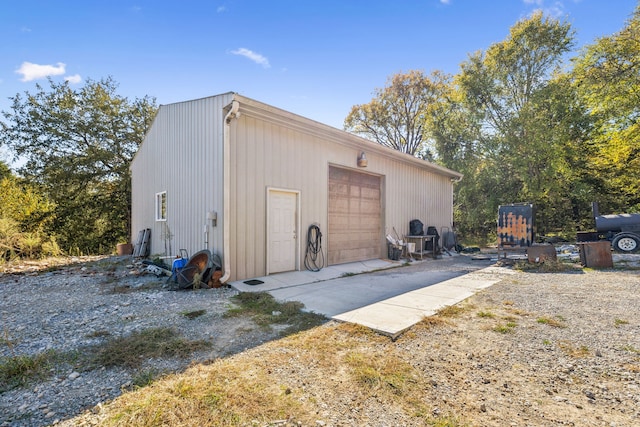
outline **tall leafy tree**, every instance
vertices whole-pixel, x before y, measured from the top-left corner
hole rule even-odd
[[[592,144],[595,155],[588,157],[589,165],[601,179],[600,201],[605,203],[607,211],[627,212],[631,210],[640,210],[640,119],[640,4],[621,31],[606,37],[602,37],[586,48],[576,60],[572,75],[575,85],[582,97],[594,122],[594,130],[592,134]]]
[[[13,151],[25,163],[17,172],[29,182],[40,187],[47,197],[55,203],[55,220],[52,226],[64,249],[92,253],[109,251],[117,241],[128,239],[130,216],[130,187],[129,164],[142,141],[157,111],[155,99],[147,97],[130,100],[116,93],[117,84],[111,77],[98,81],[89,80],[83,87],[76,90],[67,83],[57,83],[50,80],[48,90],[38,85],[34,94],[27,92],[13,96],[11,109],[2,113],[4,120],[1,124],[0,143]]]
[[[355,105],[345,120],[344,126],[346,130],[372,140],[380,144],[411,155],[418,155],[424,158],[432,158],[433,152],[427,144],[428,137],[425,133],[424,124],[425,117],[430,107],[439,100],[446,87],[447,76],[439,72],[435,72],[428,76],[422,72],[414,70],[407,73],[399,73],[390,77],[385,88],[377,90],[373,99],[367,104]]]
[[[516,23],[505,40],[492,45],[485,51],[472,54],[461,66],[461,71],[454,79],[457,98],[445,108],[455,111],[454,121],[463,116],[468,129],[462,130],[459,125],[450,124],[449,128],[458,132],[436,133],[437,146],[448,149],[440,157],[448,163],[452,153],[470,151],[468,161],[462,164],[465,180],[458,186],[457,197],[459,220],[470,229],[486,234],[488,224],[494,225],[498,204],[527,201],[535,203],[538,208],[538,224],[543,231],[568,221],[562,212],[572,212],[564,190],[567,186],[563,181],[569,168],[567,164],[566,145],[572,135],[565,131],[569,121],[579,109],[574,104],[566,84],[562,84],[560,69],[563,58],[573,47],[573,33],[569,24],[537,14]],[[560,203],[564,208],[553,209]]]

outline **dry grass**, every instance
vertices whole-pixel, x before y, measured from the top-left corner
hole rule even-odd
[[[627,320],[615,318],[614,323],[615,327],[619,327],[624,325],[628,325],[629,323]]]
[[[477,311],[477,316],[481,318],[494,318],[495,316],[495,314],[489,311],[479,311],[478,313]]]
[[[234,363],[231,359],[208,366],[196,366],[183,375],[169,377],[139,391],[125,395],[119,400],[114,412],[105,420],[105,425],[151,426],[164,425],[180,426],[185,425],[230,426],[250,423],[252,419],[271,420],[286,418],[287,414],[300,411],[303,404],[297,400],[293,393],[285,394],[279,385],[270,380],[267,369],[261,364]]]
[[[558,342],[559,348],[568,356],[576,358],[582,358],[587,357],[591,355],[591,351],[587,347],[583,345],[581,346],[577,346],[573,343],[566,340]]]
[[[537,323],[543,324],[554,327],[559,328],[565,328],[567,327],[565,323],[559,318],[557,317],[552,317],[545,316],[537,318]]]
[[[547,260],[537,263],[530,263],[525,260],[519,260],[514,263],[513,268],[520,271],[543,273],[552,273],[567,272],[578,271],[579,267],[572,263],[570,263],[560,260]]]
[[[470,304],[456,304],[458,305],[453,305],[445,307],[441,309],[437,312],[437,316],[447,318],[455,318],[461,316],[462,314],[474,309],[475,307]]]
[[[294,420],[297,425],[317,425],[319,402],[313,397],[315,384],[331,383],[329,390],[323,388],[325,402],[340,401],[347,395],[360,400],[377,399],[423,419],[425,424],[446,427],[464,426],[463,422],[450,415],[434,416],[423,399],[423,390],[429,386],[426,378],[397,354],[389,339],[360,326],[334,323],[322,326],[272,342],[243,354],[216,361],[209,365],[194,366],[183,374],[165,377],[142,389],[124,395],[109,405],[101,425],[134,426],[155,426],[160,425],[183,426],[216,426],[273,425],[278,420]],[[296,370],[295,381],[283,371]]]

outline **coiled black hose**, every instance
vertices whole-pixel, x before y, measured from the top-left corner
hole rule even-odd
[[[322,251],[322,234],[319,227],[313,223],[308,229],[307,238],[307,246],[304,263],[305,266],[308,270],[316,272],[320,271],[324,266],[324,255]]]

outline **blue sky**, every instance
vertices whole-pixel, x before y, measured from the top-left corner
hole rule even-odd
[[[376,88],[384,87],[389,76],[414,69],[455,73],[470,53],[486,49],[493,43],[504,40],[513,24],[539,9],[552,16],[567,20],[576,32],[578,47],[591,43],[598,37],[609,35],[621,29],[637,4],[635,0],[215,0],[39,0],[0,0],[0,110],[9,110],[9,98],[19,92],[33,91],[37,82],[48,86],[46,75],[57,81],[67,79],[74,85],[81,85],[89,78],[95,81],[111,75],[119,85],[118,93],[131,98],[153,95],[160,105],[232,91],[339,128],[353,105],[370,102]]]

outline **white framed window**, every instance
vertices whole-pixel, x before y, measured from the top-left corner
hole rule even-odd
[[[167,195],[166,190],[162,192],[156,193],[155,198],[155,217],[156,221],[167,221]]]

